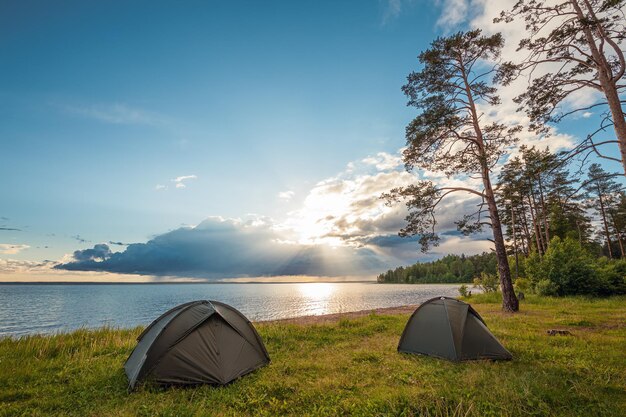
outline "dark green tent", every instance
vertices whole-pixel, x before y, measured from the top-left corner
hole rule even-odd
[[[219,302],[202,300],[180,305],[166,312],[149,325],[138,338],[138,344],[125,363],[125,371],[129,381],[129,390],[134,389],[138,381],[149,379],[162,384],[209,384],[224,385],[270,362],[270,358],[260,337],[248,319],[234,308]]]
[[[509,360],[513,357],[500,343],[490,331],[481,317],[470,305],[458,300],[447,297],[438,297],[429,300],[420,305],[411,316],[404,330],[398,346],[398,352],[423,354],[456,361],[482,359],[503,360]]]

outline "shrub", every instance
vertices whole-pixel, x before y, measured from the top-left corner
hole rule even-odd
[[[535,292],[540,295],[547,296],[558,296],[558,289],[557,285],[548,279],[544,279],[537,282],[535,286]]]
[[[495,292],[499,289],[499,282],[497,276],[494,274],[489,274],[481,271],[480,277],[474,278],[474,286],[480,288],[484,293]]]
[[[469,291],[467,286],[464,284],[462,284],[459,288],[458,290],[461,296],[464,297],[470,297],[471,295],[471,291]]]
[[[541,277],[543,272],[541,270],[541,258],[535,250],[524,260],[524,268],[526,272],[526,276],[530,283],[531,291],[535,292],[538,281],[542,279]]]
[[[542,259],[536,254],[531,254],[526,262],[526,271],[533,287],[538,293],[546,295],[550,294],[562,296],[566,295],[589,294],[601,294],[606,292],[606,287],[599,278],[594,261],[589,252],[582,247],[577,240],[569,238],[562,240],[557,236],[551,240],[547,250]],[[551,283],[551,285],[543,281]]]
[[[596,263],[596,268],[601,286],[601,293],[606,294],[626,294],[626,259],[610,260],[605,257],[601,257]]]
[[[514,289],[518,292],[527,292],[530,288],[530,282],[528,279],[519,277],[515,280],[514,285]]]

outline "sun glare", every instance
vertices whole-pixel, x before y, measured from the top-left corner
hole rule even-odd
[[[298,290],[302,296],[315,301],[320,301],[324,300],[329,299],[334,291],[334,284],[330,283],[303,283],[298,285]]]
[[[325,244],[332,247],[345,246],[344,242],[338,237],[332,235],[335,230],[335,222],[338,218],[342,218],[349,211],[351,200],[347,194],[336,192],[329,192],[323,187],[319,187],[310,194],[307,198],[302,209],[297,211],[288,222],[288,226],[292,229],[299,244]]]
[[[326,314],[330,311],[329,307],[335,291],[335,286],[331,283],[321,283],[303,283],[298,285],[297,289],[303,299],[304,315],[321,315]]]

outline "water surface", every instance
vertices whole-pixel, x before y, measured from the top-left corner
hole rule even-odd
[[[201,299],[216,300],[232,305],[254,321],[354,311],[419,303],[438,295],[458,296],[457,285],[437,284],[415,285],[363,283],[212,283],[208,284],[80,284],[18,285],[0,284],[0,336],[18,336],[30,334],[63,332],[83,327],[92,328],[105,326],[124,327],[145,326],[165,311],[181,303]]]

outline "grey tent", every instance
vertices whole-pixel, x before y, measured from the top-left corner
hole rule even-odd
[[[410,318],[401,337],[398,347],[399,352],[424,354],[454,361],[481,359],[504,360],[512,360],[512,355],[506,350],[489,330],[481,317],[470,305],[456,299],[445,297],[436,297],[425,302],[417,308]]]
[[[245,316],[232,307],[219,302],[201,300],[180,305],[166,312],[150,324],[138,338],[138,344],[127,360],[124,367],[129,381],[129,390],[134,389],[138,381],[149,379],[161,384],[209,384],[224,385],[270,362],[270,358],[260,337],[253,326]]]

